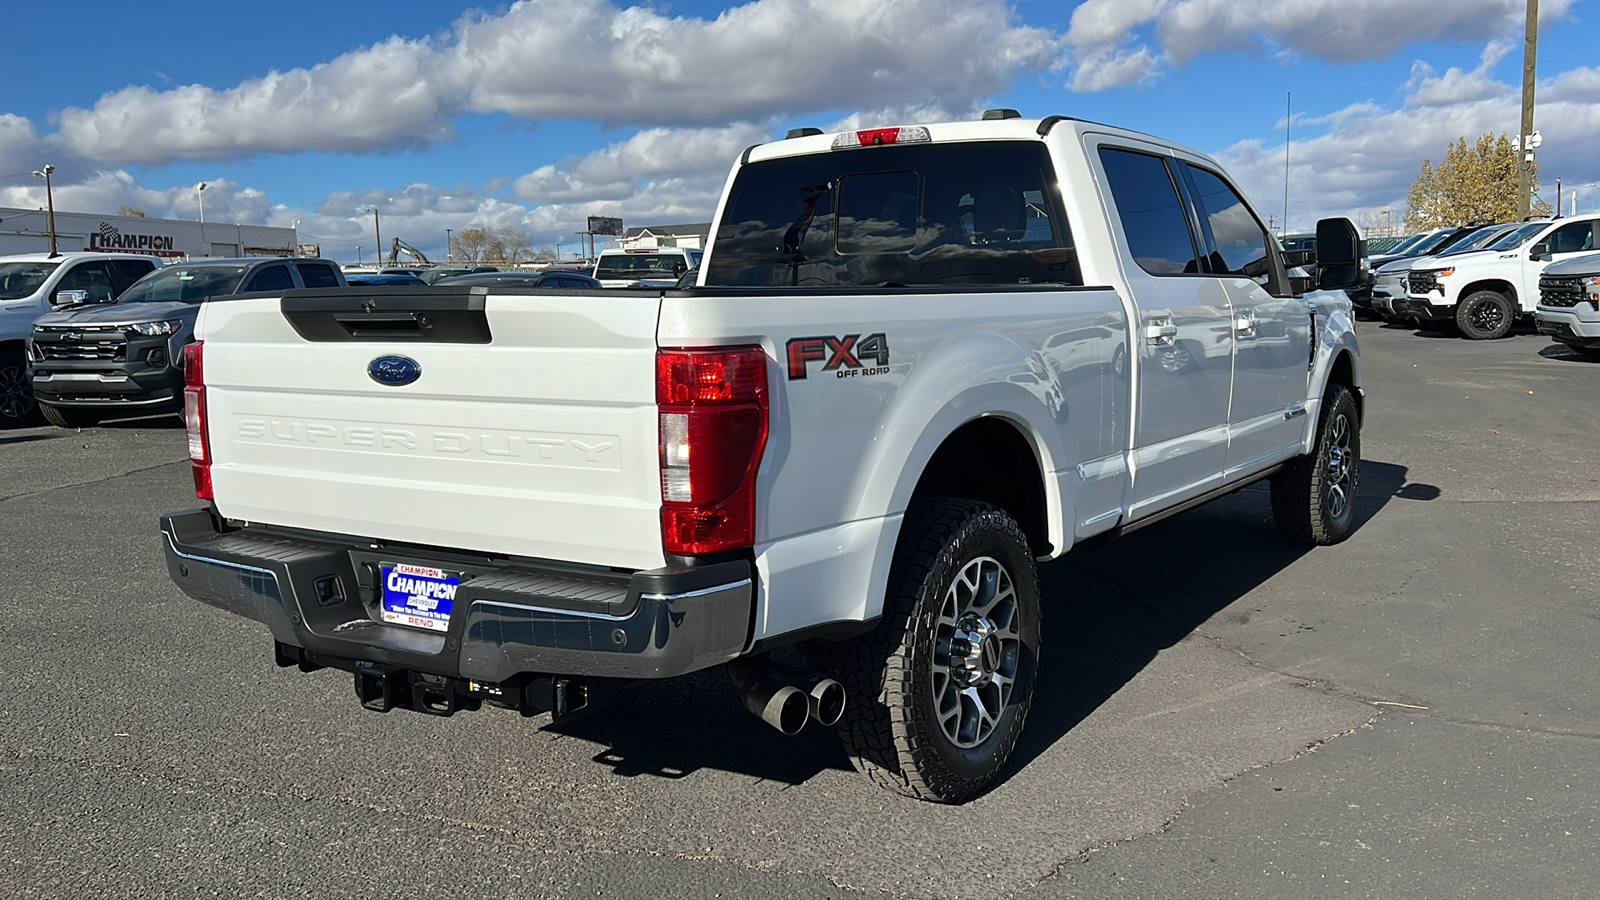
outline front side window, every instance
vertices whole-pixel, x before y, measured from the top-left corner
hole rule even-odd
[[[135,284],[119,299],[121,303],[144,302],[199,302],[210,296],[233,293],[244,273],[245,266],[234,265],[192,266],[174,265],[153,272]]]
[[[1081,275],[1047,150],[1037,141],[987,141],[937,144],[895,144],[767,160],[743,166],[734,181],[717,232],[705,278],[707,285],[775,286],[946,285],[1054,283],[1081,284]]]
[[[1190,165],[1188,169],[1195,187],[1202,228],[1208,234],[1213,251],[1210,255],[1210,267],[1213,274],[1258,278],[1267,274],[1269,269],[1266,232],[1237,192],[1213,172]]]
[[[1197,274],[1202,271],[1187,214],[1164,160],[1159,157],[1134,151],[1103,147],[1099,154],[1108,180],[1110,192],[1124,230],[1130,253],[1140,268],[1153,275]]]
[[[57,292],[65,290],[81,290],[86,292],[85,303],[108,303],[115,299],[111,278],[105,262],[101,261],[79,263],[66,272],[56,288]]]
[[[1551,233],[1547,241],[1551,253],[1560,253],[1590,251],[1595,248],[1593,229],[1593,222],[1576,222],[1559,227]]]

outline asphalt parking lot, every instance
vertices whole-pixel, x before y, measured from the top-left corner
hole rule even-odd
[[[788,739],[746,714],[719,672],[634,690],[611,711],[560,728],[495,709],[443,719],[359,709],[345,673],[275,670],[265,628],[194,603],[168,582],[154,516],[193,504],[181,422],[125,421],[75,432],[39,427],[0,434],[0,870],[7,896],[431,897],[436,896],[806,897],[1591,897],[1600,849],[1600,717],[1593,663],[1600,640],[1600,367],[1525,331],[1503,341],[1474,343],[1361,322],[1367,404],[1358,531],[1343,545],[1306,552],[1274,536],[1265,489],[1254,488],[1044,568],[1046,626],[1039,698],[1009,777],[988,795],[963,807],[940,807],[883,793],[852,772],[832,735],[814,727]]]

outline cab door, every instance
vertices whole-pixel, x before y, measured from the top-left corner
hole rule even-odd
[[[1309,303],[1293,294],[1270,236],[1240,194],[1219,174],[1194,163],[1183,164],[1207,253],[1207,267],[1227,291],[1232,312],[1233,352],[1233,379],[1228,425],[1227,478],[1246,475],[1299,453],[1304,430],[1312,333]]]
[[[1565,223],[1554,228],[1532,243],[1545,245],[1546,253],[1536,258],[1530,250],[1522,253],[1522,282],[1518,287],[1521,310],[1527,312],[1536,309],[1539,297],[1538,283],[1544,269],[1552,263],[1595,252],[1596,247],[1600,245],[1600,235],[1596,235],[1597,220],[1583,220]]]
[[[1180,191],[1181,164],[1165,150],[1122,138],[1088,136],[1090,155],[1096,164],[1114,233],[1119,232],[1120,267],[1131,297],[1135,408],[1131,455],[1130,521],[1220,486],[1227,447],[1227,416],[1233,369],[1231,300],[1221,281],[1205,273],[1198,228]]]

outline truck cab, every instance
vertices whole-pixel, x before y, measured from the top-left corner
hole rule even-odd
[[[606,288],[639,286],[650,287],[673,287],[681,276],[700,265],[702,250],[671,247],[665,248],[612,249],[601,251],[590,274]]]
[[[28,337],[28,357],[32,365],[31,386],[43,416],[59,427],[86,427],[111,416],[174,413],[182,410],[182,348],[193,340],[193,328],[201,303],[221,297],[250,292],[278,292],[300,288],[345,286],[344,277],[335,263],[321,259],[243,258],[183,262],[152,271],[127,288],[115,303],[59,310],[37,318]]]
[[[142,276],[160,267],[164,260],[150,256],[114,253],[40,253],[0,256],[0,428],[31,422],[36,412],[36,403],[27,369],[26,343],[35,319],[54,310],[112,302]]]
[[[1407,277],[1406,310],[1421,323],[1438,323],[1458,329],[1463,338],[1478,340],[1505,337],[1519,318],[1534,313],[1539,303],[1541,276],[1547,265],[1595,252],[1599,214],[1529,222],[1480,251],[1415,266]]]

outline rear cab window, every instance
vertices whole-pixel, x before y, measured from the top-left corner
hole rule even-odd
[[[331,266],[320,263],[297,263],[296,267],[306,288],[323,288],[340,287],[340,281]]]
[[[1046,146],[1031,140],[881,146],[766,160],[741,166],[725,206],[704,283],[710,285],[770,286],[949,285],[1052,283],[1079,285],[1082,278]]]

